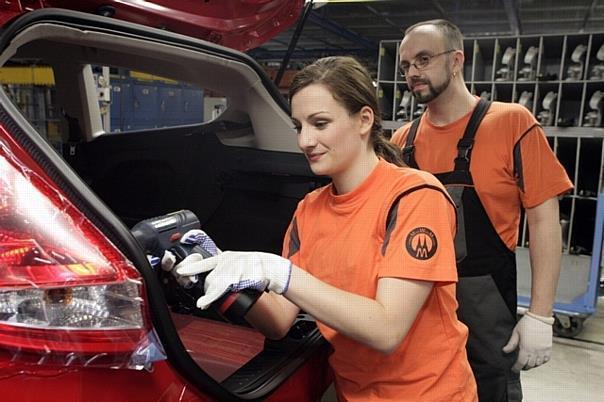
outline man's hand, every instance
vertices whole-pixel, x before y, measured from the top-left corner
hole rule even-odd
[[[550,360],[552,347],[552,339],[553,335],[552,326],[554,321],[553,317],[543,317],[529,312],[528,311],[516,325],[508,342],[503,348],[504,353],[509,353],[514,351],[518,347],[518,358],[512,368],[513,371],[518,372],[540,366]]]
[[[285,293],[288,287],[291,274],[292,265],[290,261],[274,254],[259,252],[237,252],[227,251],[213,257],[191,261],[184,260],[175,267],[177,274],[183,276],[196,275],[205,272],[211,271],[205,279],[205,295],[198,299],[197,308],[205,309],[213,302],[229,291],[240,291],[244,289],[255,289],[261,291],[267,289],[279,294]]]

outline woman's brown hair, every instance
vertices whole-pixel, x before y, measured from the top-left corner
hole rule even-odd
[[[293,79],[289,89],[289,97],[290,101],[297,92],[312,84],[322,84],[329,88],[335,100],[345,107],[349,114],[356,114],[365,106],[371,107],[374,114],[374,120],[370,135],[370,141],[376,154],[387,161],[400,166],[404,166],[400,153],[400,149],[385,138],[383,133],[381,116],[376,93],[371,77],[366,68],[354,58],[343,56],[334,56],[322,58],[307,66],[297,73]]]

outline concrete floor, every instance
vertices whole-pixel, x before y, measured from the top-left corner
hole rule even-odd
[[[552,358],[547,364],[535,369],[523,372],[522,379],[524,398],[524,402],[604,402],[604,295],[598,299],[598,313],[590,317],[585,321],[583,331],[574,339],[554,338]],[[336,400],[333,389],[329,389],[323,398],[321,402],[335,402]]]
[[[583,331],[573,339],[555,338],[552,356],[552,360],[544,366],[523,373],[522,378],[523,389],[526,402],[589,402],[604,401],[604,295],[598,299],[598,312],[585,321]]]

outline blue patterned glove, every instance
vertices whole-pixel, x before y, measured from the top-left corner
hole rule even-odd
[[[222,252],[216,245],[209,235],[202,230],[198,229],[194,229],[188,231],[184,234],[180,240],[181,243],[191,245],[195,244],[200,246],[210,253],[213,257],[214,256]]]

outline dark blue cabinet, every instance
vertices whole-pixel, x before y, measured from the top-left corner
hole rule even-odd
[[[166,127],[171,127],[189,124],[197,124],[203,122],[203,91],[184,84],[173,84],[162,82],[144,82],[125,75],[111,77],[112,92],[110,113],[111,127],[110,131],[114,132]]]

